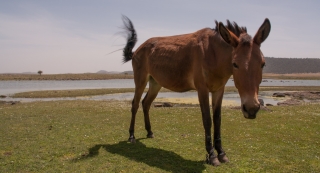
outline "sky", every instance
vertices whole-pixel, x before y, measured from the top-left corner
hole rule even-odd
[[[266,17],[271,21],[271,31],[269,36],[260,48],[266,57],[299,58],[320,58],[320,9],[320,1],[316,0],[301,1],[295,0],[270,0],[266,1],[254,0],[224,0],[163,0],[159,1],[147,0],[58,0],[0,0],[0,73],[11,73],[34,72],[42,70],[44,74],[77,73],[94,73],[100,70],[113,71],[127,71],[132,70],[131,62],[122,64],[122,51],[111,52],[122,49],[126,41],[121,32],[122,23],[121,16],[125,15],[129,17],[133,23],[138,35],[138,41],[134,50],[150,37],[177,35],[191,33],[206,27],[215,28],[215,20],[224,22],[228,19],[236,22],[241,26],[246,26],[249,34],[254,36]]]

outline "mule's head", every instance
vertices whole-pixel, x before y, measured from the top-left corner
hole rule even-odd
[[[219,32],[222,37],[227,43],[233,47],[232,58],[233,73],[233,77],[235,85],[238,90],[241,100],[241,107],[243,114],[245,118],[254,119],[257,113],[260,108],[260,104],[258,100],[258,96],[259,86],[261,82],[262,78],[262,71],[265,64],[265,60],[263,55],[260,49],[261,44],[268,36],[271,29],[271,25],[269,20],[265,19],[264,23],[263,23],[254,37],[254,38],[247,34],[246,29],[238,27],[237,25],[229,27],[231,30],[227,29],[220,21],[219,26]],[[233,29],[236,31],[230,31]]]

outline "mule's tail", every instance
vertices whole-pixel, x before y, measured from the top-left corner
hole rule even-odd
[[[132,50],[134,47],[137,41],[137,35],[133,25],[130,19],[127,17],[123,15],[122,18],[124,24],[124,28],[122,28],[126,31],[124,31],[127,35],[127,42],[124,48],[123,49],[123,63],[125,63],[131,60],[134,52]]]

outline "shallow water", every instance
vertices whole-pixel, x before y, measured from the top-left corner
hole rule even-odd
[[[9,97],[0,99],[0,101],[5,101],[9,102],[14,101],[25,102],[42,101],[46,101],[69,100],[117,100],[121,101],[125,100],[130,101],[133,99],[134,93],[119,93],[115,94],[111,94],[94,96],[76,97],[56,98],[13,98]],[[170,102],[174,103],[193,104],[199,104],[198,99],[197,93],[195,92],[176,93],[174,92],[160,92],[157,97],[155,101],[156,102]],[[223,102],[223,106],[240,106],[240,98],[238,93],[225,93],[224,95]],[[260,92],[259,94],[259,98],[264,100],[264,104],[268,103],[273,105],[277,105],[277,103],[281,101],[284,101],[288,98],[279,98],[271,97],[271,96],[274,92],[275,91],[271,92]],[[145,95],[145,92],[142,97],[142,99]]]
[[[60,90],[83,89],[87,89],[110,88],[134,88],[134,83],[132,79],[114,79],[110,80],[79,80],[71,81],[73,80],[61,81],[49,81],[51,80],[43,81],[0,81],[0,95],[5,95],[12,94],[20,92],[32,91],[49,90]]]
[[[133,79],[113,79],[111,80],[79,80],[71,81],[73,80],[61,81],[4,81],[0,81],[0,95],[8,95],[20,92],[32,91],[47,90],[60,90],[83,89],[87,89],[110,88],[135,88]],[[320,86],[320,80],[284,80],[264,79],[261,84],[261,86]],[[231,78],[227,83],[226,86],[234,86],[234,83]]]
[[[60,81],[0,81],[0,95],[4,95],[9,96],[14,93],[30,91],[49,90],[61,90],[84,89],[112,88],[135,88],[133,79],[113,79],[111,80],[92,80]],[[0,99],[0,101],[19,101],[23,102],[38,101],[67,100],[132,100],[133,96],[133,93],[121,93],[119,94],[114,94],[85,97],[54,98],[37,99],[17,98],[11,98],[9,97]],[[198,104],[197,92],[187,92],[183,93],[167,92],[163,92],[158,94],[156,101],[171,101],[181,103],[185,103]],[[320,86],[320,80],[284,80],[264,79],[261,84],[261,86]],[[240,105],[240,99],[238,93],[225,93],[223,101],[225,105]],[[270,96],[276,91],[270,92],[260,92],[258,97],[264,100],[265,104],[269,103],[275,105],[280,101],[284,101],[285,99],[274,98]],[[235,86],[231,78],[225,86]]]

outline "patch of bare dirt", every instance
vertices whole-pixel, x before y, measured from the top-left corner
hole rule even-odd
[[[300,105],[305,102],[302,100],[300,100],[292,98],[290,99],[282,102],[278,102],[277,105],[280,106],[296,105]]]
[[[284,93],[287,95],[294,98],[299,99],[317,100],[320,100],[320,92],[311,91],[308,91],[304,92],[290,92]]]
[[[281,102],[280,101],[277,105],[281,106],[284,105],[300,105],[306,102],[319,102],[320,100],[320,92],[316,91],[304,91],[300,92],[291,92],[279,93],[275,93],[274,96],[277,95],[282,95],[289,96],[291,99]]]

